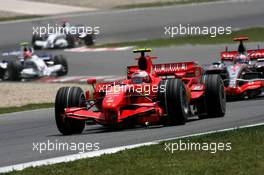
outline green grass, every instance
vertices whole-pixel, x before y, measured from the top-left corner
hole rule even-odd
[[[0,17],[0,21],[8,21],[19,20],[26,19],[30,19],[42,17],[44,16],[34,15],[20,15],[18,16],[4,17]]]
[[[19,107],[4,107],[0,108],[0,114],[8,113],[17,112],[31,110],[46,108],[54,107],[54,104],[52,103],[43,103],[41,104],[30,104]]]
[[[165,47],[177,45],[192,44],[190,45],[205,44],[218,44],[229,43],[233,43],[233,39],[234,37],[243,36],[248,36],[250,42],[260,42],[264,41],[264,37],[263,32],[264,34],[264,28],[260,27],[256,27],[256,28],[245,29],[237,31],[232,32],[232,34],[228,35],[223,35],[215,37],[210,37],[209,35],[205,35],[185,36],[172,38],[156,39],[151,40],[133,41],[129,42],[113,43],[106,44],[95,46],[96,47],[121,47],[127,46],[148,47]]]
[[[163,143],[156,145],[142,147],[123,151],[113,154],[70,162],[34,168],[28,168],[22,171],[7,173],[10,175],[33,175],[37,174],[44,175],[72,175],[76,174],[81,175],[93,175],[132,174],[138,175],[141,174],[158,174],[163,175],[167,174],[178,175],[235,175],[262,175],[264,171],[264,126],[258,126],[258,127],[242,129],[226,132],[182,139],[181,141],[187,143],[226,143],[230,142],[232,147],[231,151],[219,151],[214,154],[207,151],[176,151],[173,153],[164,150],[165,147]],[[179,140],[174,140],[173,143],[179,143]]]
[[[184,4],[197,3],[210,2],[219,1],[221,0],[168,0],[170,1],[161,2],[145,3],[132,4],[124,5],[120,5],[113,8],[118,9],[127,9],[138,8],[155,7],[165,6],[178,5]]]

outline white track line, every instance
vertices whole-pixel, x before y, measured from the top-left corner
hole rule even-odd
[[[109,52],[112,51],[110,52],[115,51],[123,51],[128,50],[133,48],[133,46],[123,47],[110,47],[106,48],[108,47],[104,48],[103,47],[101,48],[90,48],[83,46],[85,47],[81,47],[69,49],[65,49],[64,51],[71,52],[83,52],[81,53],[86,52],[107,52],[107,51]]]
[[[255,124],[247,125],[242,126],[224,129],[199,133],[188,135],[170,138],[158,140],[142,143],[118,147],[105,149],[96,151],[79,154],[75,154],[64,156],[58,157],[42,160],[35,161],[24,163],[13,165],[2,167],[0,167],[0,173],[10,172],[15,170],[17,171],[25,169],[25,168],[34,167],[46,165],[56,164],[57,163],[68,162],[86,158],[88,158],[100,156],[104,154],[111,154],[128,149],[131,149],[144,146],[150,145],[159,144],[160,142],[167,141],[189,137],[205,135],[209,134],[222,132],[234,130],[242,128],[246,128],[264,125],[264,123],[259,123]]]

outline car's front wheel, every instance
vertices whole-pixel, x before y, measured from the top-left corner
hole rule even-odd
[[[205,108],[206,109],[205,114],[199,115],[199,118],[222,117],[225,115],[226,109],[226,96],[224,88],[224,84],[220,76],[216,74],[207,74],[205,78],[205,92],[204,96]]]
[[[63,76],[67,74],[68,72],[68,63],[66,59],[63,55],[56,55],[54,58],[54,65],[62,65],[62,69],[57,72],[58,77],[59,76]]]
[[[94,44],[94,35],[92,34],[87,34],[84,38],[84,42],[86,46],[90,46]]]
[[[20,72],[22,71],[22,67],[21,63],[14,61],[12,61],[8,63],[7,70],[7,79],[13,81],[19,81],[21,80],[21,76]]]
[[[63,87],[58,90],[55,101],[55,118],[57,127],[60,132],[65,135],[75,134],[82,133],[84,129],[85,125],[85,122],[81,120],[74,119],[65,117],[64,115],[65,111],[64,112],[65,108],[74,107],[80,107],[84,106],[85,98],[84,94],[81,88],[77,87]]]
[[[66,35],[66,39],[68,46],[66,47],[70,48],[74,48],[75,46],[75,39],[74,35],[68,34]]]

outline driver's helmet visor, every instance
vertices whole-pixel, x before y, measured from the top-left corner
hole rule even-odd
[[[140,71],[142,72],[136,72],[133,74],[131,80],[132,78],[132,83],[138,84],[146,82],[150,81],[149,80],[149,75],[144,71]]]
[[[136,84],[139,84],[144,82],[142,78],[132,78],[132,82]]]
[[[29,51],[25,51],[23,54],[24,58],[30,58],[32,55],[33,54]]]
[[[239,55],[236,59],[236,62],[239,63],[247,63],[248,61],[247,56],[245,55],[241,55],[243,54]]]

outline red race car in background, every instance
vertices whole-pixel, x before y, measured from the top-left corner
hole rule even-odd
[[[148,56],[146,53],[151,51],[151,49],[136,49],[133,53],[141,53],[140,57],[136,59],[139,65],[127,67],[127,79],[120,82],[102,83],[97,84],[95,79],[88,80],[87,83],[93,85],[94,89],[92,100],[90,100],[89,91],[85,93],[78,87],[63,87],[58,90],[55,102],[55,117],[58,130],[65,135],[73,134],[82,132],[85,126],[85,122],[91,122],[107,126],[116,127],[121,128],[129,126],[140,125],[153,125],[157,124],[172,125],[184,124],[190,116],[197,115],[201,118],[216,117],[223,117],[225,114],[225,95],[223,81],[219,75],[202,75],[203,69],[194,62],[186,62],[159,64],[153,64],[152,61],[155,57]]]
[[[226,46],[226,51],[221,52],[221,61],[210,65],[207,65],[205,69],[208,74],[212,73],[215,74],[220,74],[224,82],[227,98],[231,100],[233,99],[254,98],[262,94],[264,87],[264,49],[260,49],[252,50],[247,50],[242,41],[248,40],[248,37],[240,37],[233,40],[235,41],[239,41],[239,45],[237,51],[228,51],[228,48]]]

